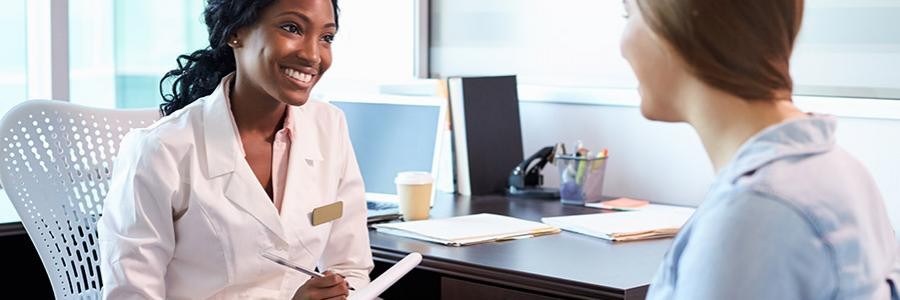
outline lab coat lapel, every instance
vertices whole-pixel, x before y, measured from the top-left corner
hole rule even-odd
[[[265,192],[253,174],[243,155],[238,141],[239,137],[225,96],[224,86],[233,75],[229,75],[209,97],[204,104],[204,110],[203,125],[205,150],[207,161],[207,172],[210,179],[222,176],[229,176],[225,181],[225,197],[251,215],[282,240],[287,242],[277,211]]]
[[[283,241],[288,244],[287,239],[277,211],[265,192],[248,166],[245,168],[239,166],[237,170],[231,174],[226,184],[225,197],[246,211],[266,227]]]
[[[293,111],[292,143],[290,151],[290,156],[285,189],[285,199],[282,209],[282,215],[290,215],[287,219],[293,222],[300,222],[304,224],[295,224],[291,229],[300,230],[311,226],[311,213],[314,208],[324,205],[326,201],[322,197],[324,183],[320,177],[323,160],[320,148],[323,144],[320,140],[320,131],[308,107],[290,107]]]

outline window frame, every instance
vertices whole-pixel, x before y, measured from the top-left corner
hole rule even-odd
[[[69,101],[69,44],[68,17],[68,0],[29,0],[26,6],[27,48],[27,99],[49,99],[65,101]]]
[[[881,95],[877,90],[867,90],[863,93],[851,96],[837,95],[820,95],[821,87],[800,86],[795,88],[793,98],[796,105],[802,110],[833,115],[841,117],[900,120],[900,98]],[[576,87],[545,85],[530,83],[519,83],[519,96],[521,101],[586,105],[636,107],[640,106],[640,97],[636,88],[627,88],[605,87],[600,84],[594,86]],[[439,18],[440,11],[431,11]]]
[[[574,88],[520,84],[518,90],[520,101],[525,102],[535,102],[586,105],[630,107],[640,107],[640,95],[636,89],[620,88]],[[900,120],[900,100],[868,98],[833,97],[800,95],[794,94],[793,99],[794,103],[803,111],[832,115],[840,117],[891,120]]]
[[[28,87],[27,99],[50,99],[70,102],[70,76],[69,61],[70,57],[69,30],[69,0],[29,0],[27,4],[27,41],[28,61],[26,66]],[[414,50],[412,78],[419,79],[427,79],[429,67],[430,27],[430,0],[414,0],[414,31]]]
[[[54,99],[69,102],[69,45],[68,0],[30,0],[27,7],[28,13],[28,99]],[[637,107],[640,103],[640,98],[636,89],[595,88],[580,88],[528,85],[522,84],[519,88],[521,101],[610,106],[624,106]],[[900,120],[900,99],[885,99],[798,95],[794,94],[794,99],[799,107],[806,110],[846,117]],[[431,0],[415,0],[414,26],[415,30],[414,53],[414,78],[429,79],[431,43]]]

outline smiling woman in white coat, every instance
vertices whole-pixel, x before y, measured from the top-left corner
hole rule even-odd
[[[209,0],[203,15],[209,31],[209,47],[178,58],[179,68],[167,73],[160,84],[164,100],[160,110],[165,117],[149,127],[132,131],[122,140],[99,228],[103,298],[122,299],[346,299],[349,288],[366,286],[373,265],[366,224],[364,189],[343,114],[333,106],[309,99],[310,91],[331,64],[331,43],[338,29],[337,0],[277,0],[271,1]],[[269,251],[310,269],[326,270],[324,278],[312,278],[264,259],[260,253]]]

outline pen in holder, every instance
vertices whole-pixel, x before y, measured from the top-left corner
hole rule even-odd
[[[586,203],[593,203],[602,201],[603,181],[608,157],[604,152],[596,157],[590,157],[571,155],[557,155],[555,158],[560,174],[560,198],[563,204],[583,205]]]

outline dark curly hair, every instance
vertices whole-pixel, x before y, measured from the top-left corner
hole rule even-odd
[[[189,54],[181,55],[176,59],[177,68],[166,73],[159,82],[159,90],[164,102],[160,106],[161,115],[169,115],[202,97],[211,94],[218,85],[222,78],[236,69],[236,64],[232,48],[227,43],[229,38],[239,29],[255,23],[259,17],[262,10],[275,2],[275,0],[208,0],[203,15],[205,24],[207,25],[209,46]],[[335,18],[335,24],[338,24],[338,5],[337,0],[331,0],[333,6]],[[165,93],[168,88],[171,93]]]

